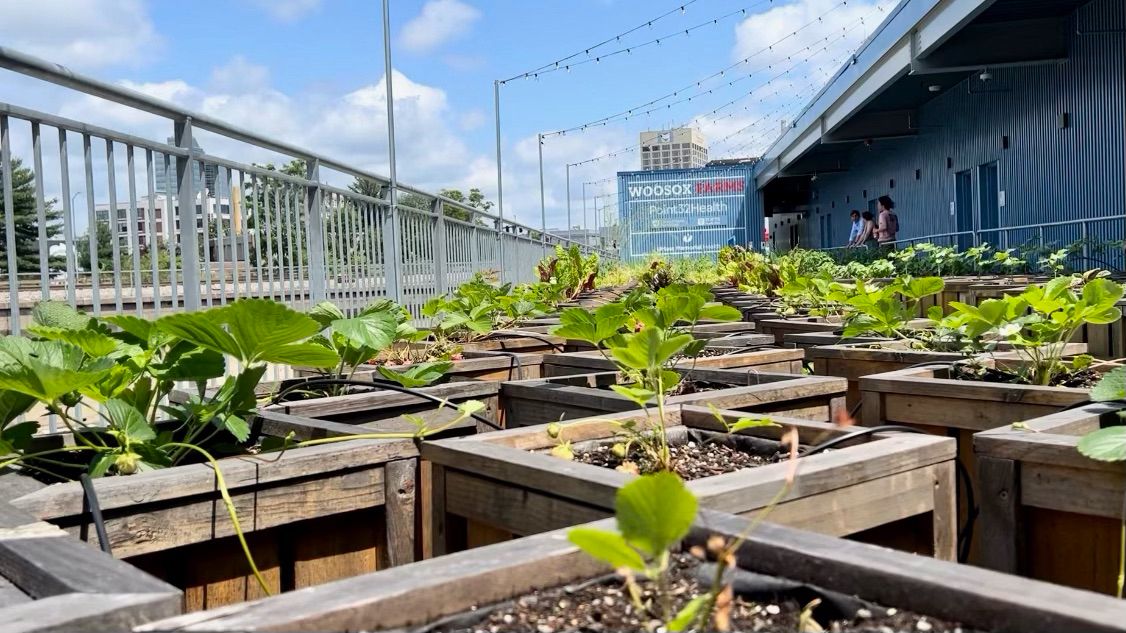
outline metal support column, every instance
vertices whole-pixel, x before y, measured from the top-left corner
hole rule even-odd
[[[448,290],[447,279],[448,269],[447,265],[448,255],[446,233],[447,229],[442,204],[440,198],[435,198],[432,204],[432,212],[434,216],[431,235],[432,239],[432,253],[434,264],[434,275],[435,283],[434,296],[444,296]]]
[[[587,208],[586,183],[584,182],[582,186],[583,212],[583,218],[582,229],[589,229],[589,225],[587,215]]]
[[[504,221],[503,186],[501,148],[502,144],[501,137],[500,81],[494,80],[494,98],[496,145],[497,189],[497,208],[499,220],[497,224],[497,260],[500,270],[505,270],[504,253]]]
[[[396,148],[394,122],[394,107],[389,10],[389,0],[382,0],[385,64],[386,114],[387,119],[389,150],[389,186],[386,191],[388,204],[384,215],[383,234],[384,276],[385,280],[386,296],[401,304],[402,298],[400,272],[401,253],[399,236],[400,228],[397,198]]]
[[[321,211],[322,207],[322,192],[319,180],[320,160],[314,159],[307,163],[306,178],[314,183],[306,186],[306,218],[307,234],[309,291],[311,302],[315,304],[326,299],[326,264],[324,254],[324,237]]]
[[[538,133],[537,137],[538,151],[539,173],[541,208],[541,245],[543,249],[545,258],[547,249],[546,240],[546,214],[543,161],[543,135]]]
[[[571,164],[566,164],[566,184],[567,206],[567,224],[566,229],[568,233],[573,229],[571,218],[571,201],[570,178],[570,170]]]
[[[200,291],[199,238],[192,166],[193,138],[191,117],[176,122],[174,126],[174,138],[176,146],[186,150],[189,154],[176,157],[176,172],[178,184],[177,199],[178,208],[176,216],[179,220],[180,231],[179,240],[184,308],[188,310],[196,310],[201,306]],[[201,164],[200,169],[201,176],[204,171]],[[201,209],[206,201],[201,200]]]

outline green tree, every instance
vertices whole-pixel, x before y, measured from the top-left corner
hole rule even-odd
[[[111,271],[113,267],[113,236],[109,224],[103,221],[98,221],[96,225],[98,269],[103,272]],[[84,271],[92,271],[92,265],[90,253],[90,234],[89,229],[86,234],[79,237],[75,243],[77,265]],[[126,260],[127,254],[123,248],[120,254],[122,261]]]
[[[250,256],[252,265],[260,263],[277,268],[307,264],[307,253],[300,245],[297,232],[304,238],[307,232],[307,223],[298,228],[297,223],[302,216],[304,193],[298,193],[296,206],[291,200],[287,208],[285,195],[292,195],[294,184],[272,178],[259,177],[256,184],[247,181],[243,197],[243,212],[247,219],[247,226],[255,236],[255,244]],[[296,158],[280,168],[271,163],[256,166],[291,176],[306,177],[306,162]],[[282,201],[278,209],[278,195]],[[272,254],[272,261],[267,261]]]
[[[17,272],[37,272],[39,268],[39,225],[36,207],[35,174],[32,170],[23,166],[21,159],[13,157],[11,161],[15,235],[15,248],[17,263]],[[0,250],[5,250],[5,255],[0,258],[0,272],[7,272],[8,260],[6,254],[7,245],[6,212],[2,173],[0,173]],[[44,200],[45,231],[48,242],[61,232],[60,221],[61,213],[54,208],[55,200]],[[49,265],[54,266],[62,266],[63,257],[49,257]]]
[[[484,212],[488,212],[495,206],[494,202],[486,200],[484,195],[479,188],[471,188],[467,197],[459,189],[447,189],[440,190],[440,195]],[[470,218],[470,212],[448,204],[444,204],[443,209],[445,216],[468,222]],[[478,218],[478,223],[482,223]]]

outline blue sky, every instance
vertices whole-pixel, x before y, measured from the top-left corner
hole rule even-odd
[[[584,60],[673,33],[660,44],[502,87],[506,214],[539,224],[539,197],[535,134],[572,127],[637,106],[750,57],[749,61],[692,90],[709,93],[654,113],[544,142],[549,227],[565,224],[564,166],[636,144],[638,131],[691,122],[710,140],[713,155],[753,155],[771,141],[783,120],[801,106],[885,16],[894,0],[696,0],[679,0],[392,0],[391,14],[400,179],[426,188],[476,186],[495,197],[493,82],[565,57],[672,10],[673,14],[576,60]],[[381,2],[366,0],[5,0],[5,21],[0,24],[0,46],[10,46],[326,154],[382,173],[387,171]],[[0,70],[0,101],[88,120],[163,140],[168,124]],[[581,183],[610,177],[618,170],[637,168],[638,156],[631,152],[571,170],[575,214]],[[271,157],[205,137],[207,151],[245,162]],[[685,37],[682,30],[716,20]],[[609,193],[612,184],[588,188]],[[710,110],[732,102],[717,114]]]

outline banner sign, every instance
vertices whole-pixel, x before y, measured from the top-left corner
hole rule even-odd
[[[714,254],[723,246],[733,242],[740,245],[747,245],[746,216],[747,175],[732,176],[732,170],[722,170],[720,174],[698,173],[705,170],[686,170],[678,174],[637,172],[619,175],[621,221],[628,229],[627,258],[644,261],[650,254],[668,257]]]

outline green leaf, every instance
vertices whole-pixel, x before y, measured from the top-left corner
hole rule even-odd
[[[1084,436],[1079,440],[1078,447],[1079,452],[1090,459],[1109,462],[1126,461],[1126,426],[1113,426],[1092,432]]]
[[[146,319],[130,315],[112,315],[104,317],[102,320],[116,326],[123,332],[133,337],[141,345],[147,346],[155,329],[155,323]]]
[[[748,417],[741,418],[731,423],[725,423],[729,433],[735,433],[742,430],[751,428],[772,427],[777,427],[781,426],[768,418],[762,417]]]
[[[244,354],[238,342],[222,326],[214,309],[208,311],[176,313],[162,317],[155,322],[156,327],[160,330],[194,344],[227,355],[244,362],[250,362],[248,356]]]
[[[296,343],[272,347],[258,356],[259,360],[274,363],[295,366],[304,366],[320,368],[332,367],[339,362],[339,358],[335,352],[315,343]]]
[[[677,633],[687,630],[699,617],[701,611],[713,597],[708,594],[695,597],[686,604],[667,625],[667,630]]]
[[[720,321],[738,321],[742,320],[742,315],[741,311],[734,307],[722,304],[711,304],[703,307],[700,312],[700,319]]]
[[[1090,400],[1097,402],[1103,402],[1119,400],[1126,400],[1126,367],[1120,367],[1112,370],[1103,375],[1097,384],[1090,390]]]
[[[141,442],[153,440],[157,437],[154,429],[150,426],[144,415],[129,403],[118,399],[110,399],[105,402],[106,414],[111,425],[125,436],[128,442]]]
[[[197,347],[183,340],[167,352],[160,363],[155,363],[152,367],[155,374],[166,380],[179,381],[202,381],[223,376],[226,370],[226,362],[223,354],[214,350]]]
[[[607,563],[616,569],[627,568],[642,572],[645,568],[645,561],[639,553],[627,543],[620,533],[593,528],[578,527],[569,530],[567,534],[568,540],[593,557]]]
[[[35,341],[15,336],[0,338],[0,390],[10,390],[25,394],[44,402],[53,402],[63,395],[89,386],[102,379],[114,366],[114,362],[107,358],[88,359],[82,350],[68,343],[57,341]]]
[[[468,400],[458,405],[458,411],[463,415],[470,416],[480,412],[486,410],[486,406],[483,402],[476,400]]]
[[[697,500],[677,475],[669,472],[661,472],[640,477],[623,486],[616,495],[616,515],[618,528],[627,542],[652,558],[669,549],[687,535],[697,512]]]
[[[55,301],[42,301],[34,307],[32,313],[33,322],[37,325],[54,328],[73,330],[87,329],[96,323],[94,318],[77,310],[66,303]]]
[[[610,385],[611,390],[629,399],[642,408],[646,406],[648,402],[656,396],[656,392],[651,390],[640,387],[621,385]]]
[[[36,402],[35,398],[29,395],[15,391],[8,390],[0,391],[0,428],[5,427],[9,423],[27,411]]]
[[[117,350],[121,343],[107,334],[96,330],[84,329],[65,329],[56,327],[40,326],[31,326],[28,331],[38,337],[49,340],[56,340],[66,342],[81,349],[88,355],[94,357],[108,356]]]
[[[682,350],[682,354],[688,357],[696,357],[706,348],[708,341],[704,339],[698,339],[693,341]]]
[[[308,316],[316,321],[320,325],[322,330],[328,327],[335,321],[347,318],[338,306],[329,301],[323,301],[313,306],[307,313]]]
[[[88,472],[92,478],[97,478],[105,476],[116,461],[117,456],[117,452],[103,452],[96,455],[96,457],[91,461]]]
[[[245,442],[249,439],[250,433],[250,429],[246,420],[239,416],[231,414],[223,417],[222,422],[222,427],[232,434],[239,443]]]
[[[331,323],[333,331],[340,334],[354,347],[364,347],[372,351],[371,356],[389,347],[394,340],[399,325],[395,315],[388,312],[374,312],[352,318],[338,319]]]
[[[429,385],[444,376],[452,368],[453,363],[449,361],[433,361],[410,366],[401,372],[385,366],[378,366],[378,372],[384,377],[397,383],[406,388],[415,388]]]
[[[944,287],[944,282],[942,278],[938,277],[924,277],[922,278],[907,278],[906,283],[900,288],[900,292],[904,295],[912,299],[918,299],[941,292]]]

